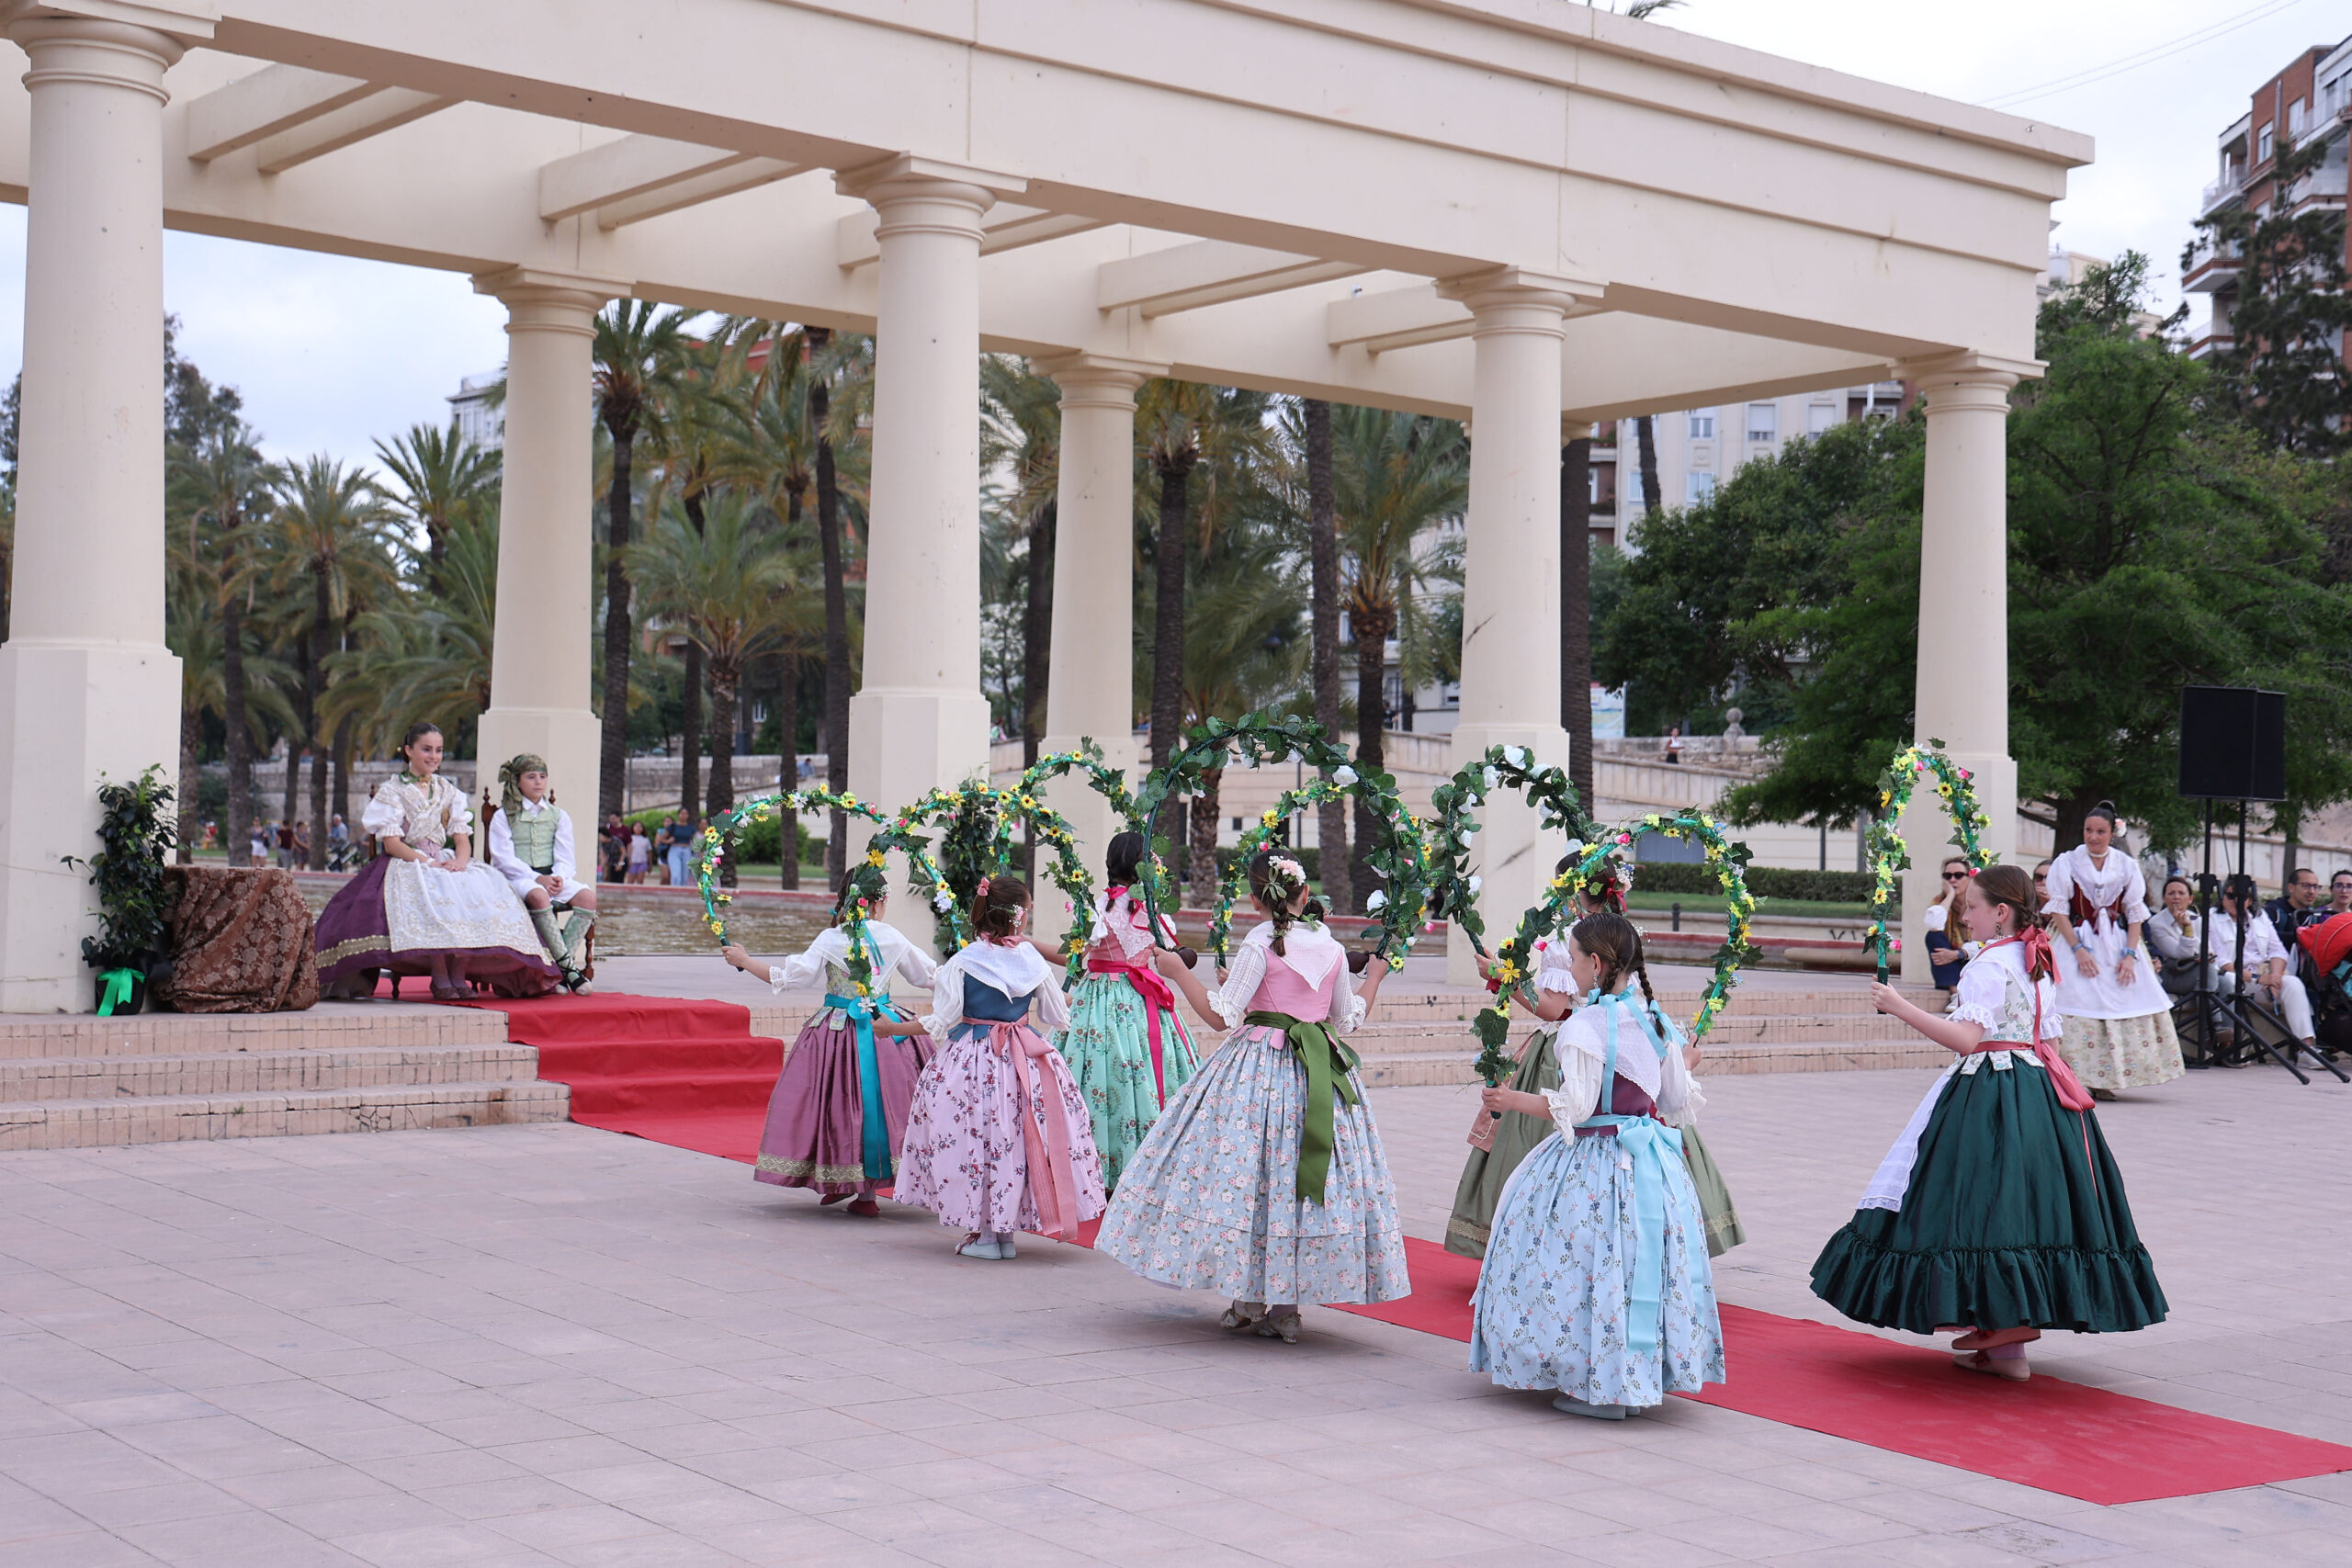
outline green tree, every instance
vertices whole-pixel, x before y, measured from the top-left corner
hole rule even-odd
[[[386,497],[401,517],[424,535],[428,582],[436,574],[446,555],[448,534],[460,517],[475,517],[498,502],[502,471],[502,455],[472,444],[454,418],[445,430],[419,423],[389,443],[379,439],[374,445],[378,457],[395,482]]]
[[[424,719],[437,723],[455,742],[472,729],[489,705],[497,573],[498,534],[495,517],[461,514],[451,519],[436,583],[413,585],[408,593],[361,612],[354,621],[348,645],[327,660],[333,679],[321,709],[322,721],[347,730],[356,744],[373,755],[386,755],[409,724]]]
[[[1035,762],[1045,729],[1049,666],[1061,417],[1057,385],[1012,355],[984,355],[980,368],[981,412],[980,468],[983,474],[1003,470],[1011,480],[988,496],[989,508],[1020,544],[1021,699],[1017,715],[1025,766]]]

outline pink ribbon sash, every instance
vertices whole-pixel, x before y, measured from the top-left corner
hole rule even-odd
[[[1149,1049],[1158,1101],[1165,1109],[1162,1032],[1160,1014],[1163,1010],[1173,1015],[1176,995],[1168,981],[1150,967],[1090,954],[1086,961],[1089,973],[1123,976],[1146,1005]]]
[[[1073,1158],[1065,1103],[1054,1074],[1034,1064],[1055,1054],[1049,1042],[1017,1021],[989,1021],[987,1031],[989,1047],[1013,1066],[1022,1095],[1022,1126],[1031,1189],[1039,1214],[1042,1233],[1069,1242],[1078,1235],[1078,1202]]]

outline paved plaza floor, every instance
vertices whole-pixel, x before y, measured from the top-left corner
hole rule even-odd
[[[1324,1564],[1911,1564],[1917,1568],[2352,1562],[2352,1474],[2109,1508],[1683,1400],[1622,1427],[1571,1418],[1465,1372],[1460,1344],[1339,1313],[1311,1310],[1301,1345],[1220,1335],[1211,1298],[1155,1288],[1087,1250],[1033,1241],[1010,1265],[958,1261],[929,1216],[899,1208],[865,1222],[752,1181],[743,1166],[565,1123],[467,1131],[261,1139],[0,1156],[0,1568],[639,1565]],[[2167,1404],[2352,1443],[2351,1090],[2262,1069],[2199,1075],[2100,1111],[2174,1310],[2166,1325],[2112,1341],[2054,1335],[2040,1347],[2044,1370]],[[1804,1276],[1928,1079],[1921,1071],[1742,1076],[1709,1081],[1708,1134],[1754,1238],[1719,1266],[1725,1301],[1824,1319]],[[1410,1231],[1440,1235],[1475,1097],[1466,1088],[1374,1091]]]

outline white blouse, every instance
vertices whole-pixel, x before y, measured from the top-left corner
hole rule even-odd
[[[1573,976],[1570,940],[1563,934],[1545,942],[1539,952],[1534,987],[1540,992],[1548,991],[1577,996],[1580,990]]]
[[[1209,1005],[1225,1029],[1237,1029],[1252,1008],[1257,994],[1264,983],[1270,964],[1282,964],[1310,987],[1319,987],[1336,964],[1339,976],[1325,1020],[1340,1034],[1350,1033],[1362,1024],[1367,1009],[1355,994],[1356,979],[1347,964],[1346,952],[1321,924],[1300,921],[1289,927],[1282,956],[1272,953],[1273,927],[1270,921],[1251,928],[1234,954],[1222,985],[1208,991]]]
[[[398,775],[384,781],[370,796],[360,819],[364,832],[378,837],[397,836],[422,852],[443,846],[458,833],[470,833],[474,822],[465,795],[438,773],[420,782],[407,782]]]
[[[1658,1020],[1668,1048],[1661,1059],[1629,1009],[1593,1006],[1580,1009],[1560,1026],[1555,1051],[1563,1076],[1560,1088],[1543,1091],[1562,1135],[1573,1137],[1576,1126],[1594,1115],[1602,1100],[1608,1030],[1607,1013],[1617,1012],[1618,1074],[1643,1089],[1656,1101],[1656,1120],[1675,1128],[1694,1124],[1705,1103],[1702,1090],[1684,1065],[1681,1047],[1685,1037],[1670,1017]]]
[[[845,928],[834,925],[820,932],[807,949],[769,970],[769,982],[775,992],[806,987],[821,979],[827,989],[843,994],[851,982],[849,933]],[[868,920],[866,926],[870,959],[876,971],[872,983],[877,992],[888,990],[893,975],[903,975],[910,985],[924,988],[932,986],[938,967],[929,954],[893,927],[880,920]]]
[[[2042,912],[2070,919],[2070,897],[2079,889],[2099,912],[2093,920],[2081,924],[2084,933],[2109,923],[2106,909],[2120,900],[2127,923],[2144,923],[2149,918],[2144,874],[2136,860],[2116,846],[2108,850],[2103,865],[2094,864],[2088,848],[2078,845],[2053,859],[2047,879],[2048,897]]]
[[[1093,900],[1094,915],[1089,936],[1090,948],[1110,941],[1116,946],[1122,962],[1136,963],[1138,955],[1154,946],[1146,903],[1123,891],[1115,897],[1098,892]],[[1168,916],[1159,918],[1163,931],[1171,942],[1176,939],[1176,928]]]
[[[1068,1006],[1056,976],[1034,945],[1024,940],[1009,946],[984,940],[967,944],[937,967],[932,980],[933,1011],[921,1021],[933,1040],[944,1044],[956,1027],[967,1021],[964,1013],[965,978],[967,974],[1012,998],[1029,998],[1031,1004],[1027,1025],[1041,1033],[1051,1033],[1069,1023]]]

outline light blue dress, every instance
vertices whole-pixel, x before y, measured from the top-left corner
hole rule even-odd
[[[1584,1403],[1645,1407],[1724,1379],[1724,1359],[1700,1203],[1681,1156],[1679,1134],[1657,1118],[1693,1111],[1700,1100],[1681,1065],[1676,1032],[1634,997],[1595,992],[1557,1036],[1564,1088],[1550,1094],[1556,1111],[1598,1106],[1606,1091],[1610,1112],[1579,1118],[1575,1137],[1555,1130],[1530,1153],[1501,1194],[1476,1296],[1469,1365],[1504,1387],[1558,1390]],[[1630,1050],[1655,1053],[1656,1070],[1618,1071],[1620,1041]]]

